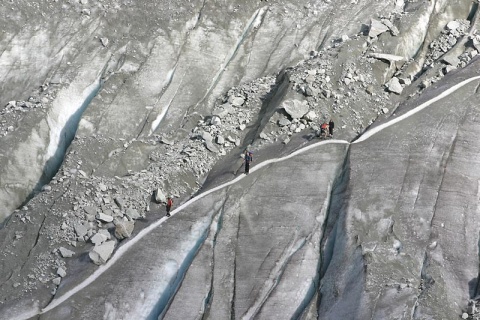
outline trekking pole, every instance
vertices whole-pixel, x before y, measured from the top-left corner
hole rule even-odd
[[[243,161],[240,166],[234,173],[235,177],[237,175],[239,170],[242,168],[243,164]]]

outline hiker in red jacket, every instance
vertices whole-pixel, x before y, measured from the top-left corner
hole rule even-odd
[[[327,138],[329,131],[329,126],[325,121],[321,126],[321,133],[320,137]]]
[[[173,205],[173,199],[170,197],[168,197],[167,200],[166,209],[167,213],[166,216],[169,217],[170,217],[170,212],[171,208]]]

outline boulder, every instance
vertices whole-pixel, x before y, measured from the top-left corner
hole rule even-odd
[[[62,279],[63,278],[66,276],[66,271],[63,267],[59,267],[56,272],[58,276],[59,275]]]
[[[385,32],[389,30],[389,28],[384,24],[380,21],[373,19],[372,18],[371,22],[368,36],[372,38],[376,37]]]
[[[100,229],[97,233],[101,234],[105,236],[107,240],[111,239],[111,235],[109,231],[104,229]]]
[[[215,109],[214,110],[212,114],[221,118],[223,118],[234,111],[235,109],[228,103],[226,103],[221,106]]]
[[[88,230],[83,224],[76,224],[74,227],[74,229],[78,237],[83,237],[87,234]]]
[[[217,116],[213,116],[210,122],[211,126],[212,125],[220,126],[221,124],[221,119]]]
[[[233,106],[237,106],[238,107],[243,105],[245,101],[246,100],[242,97],[237,96],[235,97],[232,96],[229,100],[229,101]]]
[[[393,77],[391,80],[386,83],[386,88],[389,89],[387,90],[396,94],[401,94],[403,90],[403,88],[399,81],[400,80],[396,77]]]
[[[309,108],[307,103],[306,101],[292,100],[286,100],[282,105],[286,112],[294,119],[298,119],[302,117],[307,113]]]
[[[456,30],[460,27],[460,23],[456,21],[450,21],[446,26],[448,30],[452,31]]]
[[[117,198],[114,198],[114,201],[120,209],[124,209],[125,205],[125,203],[123,199],[119,197],[115,197]]]
[[[303,118],[308,121],[312,121],[316,119],[317,117],[316,113],[314,113],[316,112],[312,110],[308,112],[304,115],[304,117]]]
[[[155,201],[158,203],[166,203],[167,201],[165,194],[164,194],[160,188],[157,188],[155,192]]]
[[[209,141],[205,141],[205,145],[208,150],[214,153],[218,153],[219,151],[219,149],[215,146],[211,140]]]
[[[141,216],[136,209],[130,208],[129,207],[126,211],[125,215],[130,219],[133,220],[139,219]]]
[[[113,217],[102,212],[101,212],[96,215],[96,219],[106,223],[111,222],[113,221]]]
[[[54,278],[52,281],[52,283],[56,285],[60,285],[62,279],[61,277],[56,277],[58,278]]]
[[[115,241],[111,240],[112,241],[107,241],[101,245],[95,246],[89,254],[90,259],[96,264],[99,265],[106,263],[112,254],[115,246]]]
[[[278,121],[278,125],[282,127],[287,126],[289,126],[291,122],[287,118],[283,117]]]
[[[168,145],[174,145],[174,141],[166,138],[164,137],[162,137],[160,141],[162,143]]]
[[[393,36],[397,36],[399,33],[399,32],[398,28],[394,25],[393,24],[390,20],[386,19],[382,19],[381,21],[384,25],[388,27],[390,31]]]
[[[107,237],[103,234],[99,233],[96,233],[92,238],[91,236],[90,240],[95,246],[100,245],[106,241],[107,241]]]
[[[92,206],[85,206],[84,209],[84,211],[88,214],[92,215],[96,215],[96,209],[97,211],[96,207]]]
[[[120,221],[116,223],[115,230],[115,237],[120,240],[126,238],[130,237],[134,229],[134,221]]]
[[[107,47],[109,43],[109,39],[105,37],[101,37],[103,38],[100,38],[100,40],[103,46],[106,47]]]
[[[204,131],[201,134],[201,138],[205,141],[212,141],[213,139],[212,135],[208,132]]]
[[[456,67],[460,63],[460,59],[459,61],[458,57],[447,54],[442,59],[442,61],[449,65]]]
[[[69,258],[73,256],[76,253],[63,247],[60,247],[59,249],[60,255],[64,258]]]
[[[217,136],[216,141],[217,144],[222,145],[225,143],[225,139],[221,136]]]

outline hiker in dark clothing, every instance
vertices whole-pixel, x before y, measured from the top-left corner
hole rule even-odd
[[[330,137],[333,137],[334,123],[332,119],[330,119],[329,122],[329,133]]]
[[[253,153],[246,150],[244,158],[245,166],[245,174],[249,174],[250,162],[254,161],[253,160]]]
[[[166,216],[169,217],[170,217],[170,212],[171,208],[173,205],[173,199],[170,197],[168,197],[167,200],[166,209],[167,213]]]

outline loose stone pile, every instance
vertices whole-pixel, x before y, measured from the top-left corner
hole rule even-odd
[[[0,112],[0,136],[6,136],[9,132],[13,132],[15,130],[15,126],[20,122],[24,115],[26,113],[36,108],[43,108],[42,103],[32,97],[27,101],[10,101]]]
[[[458,41],[459,39],[467,34],[471,23],[467,20],[456,20],[454,21],[450,21],[437,39],[431,42],[427,56],[424,64],[424,68],[430,66],[443,55],[449,51]],[[454,67],[459,66],[460,62],[458,58],[444,60],[444,62]],[[464,63],[460,66],[463,67],[466,65],[467,61],[462,61]],[[478,54],[478,50],[475,54]]]
[[[32,223],[31,211],[42,211],[42,207],[49,206],[49,210],[45,215],[50,222],[42,224],[39,232],[41,236],[48,240],[51,254],[36,258],[37,262],[32,271],[32,280],[23,284],[24,290],[35,289],[35,279],[57,286],[68,273],[68,268],[65,259],[74,258],[87,251],[92,262],[99,265],[108,261],[118,243],[133,234],[137,220],[143,219],[150,209],[152,194],[156,202],[165,203],[167,195],[176,197],[197,191],[205,175],[221,156],[240,145],[253,119],[257,119],[262,103],[261,98],[265,97],[275,85],[275,78],[265,77],[232,89],[218,100],[212,114],[201,118],[186,138],[178,140],[174,137],[156,135],[146,138],[133,139],[129,141],[121,139],[116,142],[120,147],[111,151],[107,158],[113,162],[116,157],[124,156],[132,148],[150,148],[154,151],[147,154],[149,165],[140,171],[126,170],[126,175],[110,177],[100,174],[103,168],[88,169],[88,161],[79,157],[79,150],[89,149],[93,146],[112,145],[112,139],[98,135],[89,137],[75,137],[75,150],[66,154],[61,170],[57,174],[26,207],[15,212],[14,217],[21,223],[27,224]],[[188,185],[183,178],[193,174],[194,185]],[[24,234],[18,233],[15,238],[21,239]],[[90,150],[92,156],[96,153]],[[9,254],[15,254],[13,249]]]

